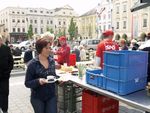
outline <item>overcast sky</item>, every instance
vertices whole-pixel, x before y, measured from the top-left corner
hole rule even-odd
[[[40,7],[49,9],[53,9],[57,7],[61,7],[67,4],[69,5],[80,15],[84,13],[97,6],[98,2],[99,4],[101,0],[0,0],[0,10],[6,8],[4,7],[12,6],[27,7],[31,7],[35,8],[36,6],[36,8]]]

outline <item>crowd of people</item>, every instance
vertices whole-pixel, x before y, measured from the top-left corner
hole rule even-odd
[[[31,45],[28,50],[25,51],[24,58],[24,63],[25,63],[27,67],[25,79],[25,85],[26,87],[31,89],[31,104],[33,107],[35,113],[57,113],[57,107],[55,91],[55,83],[53,83],[49,84],[47,80],[47,76],[51,75],[52,76],[57,76],[55,70],[61,68],[61,64],[62,66],[66,62],[69,66],[69,57],[72,52],[76,55],[76,61],[85,61],[86,59],[86,49],[84,45],[76,46],[73,47],[72,51],[67,43],[67,38],[64,36],[60,36],[58,39],[54,40],[54,35],[53,35],[49,33],[45,33],[36,41],[35,46]],[[148,67],[148,82],[150,82],[150,47],[148,43],[149,43],[150,39],[150,32],[147,36],[147,43],[144,45],[139,46],[134,38],[131,42],[131,44],[132,45],[128,46],[127,40],[126,40],[122,38],[117,42],[113,40],[114,36],[114,32],[111,30],[107,30],[102,33],[103,37],[103,40],[97,45],[97,49],[95,55],[95,60],[96,66],[103,68],[104,55],[104,51],[121,50],[138,50],[138,49],[149,52]],[[10,48],[6,45],[3,43],[2,36],[0,36],[0,90],[0,107],[4,113],[7,113],[8,109],[9,84],[10,73],[13,68],[13,59],[12,55],[19,56],[20,56],[22,52],[19,48],[15,48],[15,51],[10,45]]]

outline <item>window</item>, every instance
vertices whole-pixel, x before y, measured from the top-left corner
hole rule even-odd
[[[33,20],[30,20],[30,23],[33,23]]]
[[[43,20],[41,20],[41,24],[43,24]]]
[[[25,20],[22,20],[22,23],[25,23]]]
[[[119,6],[117,6],[116,9],[116,14],[119,14]]]
[[[43,28],[41,28],[41,33],[43,33]]]
[[[37,20],[34,20],[34,23],[37,24]]]
[[[143,27],[147,27],[147,19],[143,19]]]
[[[24,12],[21,13],[24,14]]]
[[[15,21],[15,19],[12,19],[13,24]]]
[[[49,24],[49,21],[47,19],[47,24]]]
[[[90,45],[93,43],[92,40],[89,40],[88,43]]]
[[[43,11],[40,11],[40,13],[43,13]]]
[[[20,28],[19,27],[17,31],[20,32]]]
[[[123,12],[126,12],[127,10],[127,5],[123,5]]]
[[[34,10],[35,13],[37,13],[37,10]]]
[[[20,20],[18,18],[17,22],[20,23]]]
[[[18,11],[17,14],[20,14]]]
[[[104,24],[103,28],[104,32],[106,30],[106,26]]]
[[[13,28],[13,32],[16,32],[16,30],[17,29]]]
[[[50,23],[53,24],[53,21],[51,19]]]
[[[25,28],[22,28],[22,32],[25,32]]]
[[[111,25],[109,23],[108,28],[109,29],[111,29]]]
[[[61,25],[61,21],[59,21],[59,25]]]
[[[65,14],[65,12],[62,13]]]
[[[35,33],[37,33],[37,28],[35,28]]]
[[[123,21],[123,29],[126,29],[126,21]]]
[[[33,12],[31,9],[30,12]]]
[[[119,22],[117,22],[116,25],[116,29],[119,29]]]
[[[53,12],[49,12],[52,14],[53,14]]]
[[[108,14],[108,19],[111,19],[111,14]]]
[[[47,13],[48,14],[49,14],[48,10]]]
[[[66,22],[64,20],[63,24],[66,25]]]
[[[16,12],[12,11],[13,14]]]

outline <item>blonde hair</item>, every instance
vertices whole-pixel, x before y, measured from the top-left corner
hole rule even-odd
[[[46,32],[40,36],[42,37],[40,38],[46,38],[47,39],[52,43],[54,39],[54,34],[51,34],[50,32]]]

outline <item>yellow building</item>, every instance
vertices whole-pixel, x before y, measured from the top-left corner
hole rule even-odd
[[[79,35],[83,38],[81,39],[92,38],[97,38],[96,27],[96,8],[93,8],[93,9],[84,14],[79,17],[78,22],[78,34],[81,34]]]

